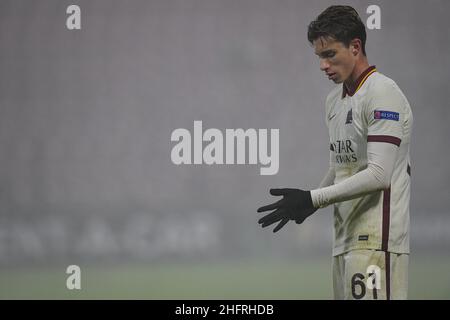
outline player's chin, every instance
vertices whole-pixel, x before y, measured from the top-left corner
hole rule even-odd
[[[340,77],[336,77],[329,80],[333,81],[335,84],[339,84],[343,82],[341,78]]]

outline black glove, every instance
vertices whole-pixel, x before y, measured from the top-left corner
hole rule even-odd
[[[313,205],[310,191],[306,191],[298,189],[283,188],[285,189],[270,189],[270,194],[276,196],[283,196],[283,198],[275,203],[258,208],[256,212],[262,212],[272,210],[276,210],[259,219],[258,223],[264,228],[281,220],[281,222],[274,228],[273,232],[277,232],[279,230],[290,220],[295,220],[297,224],[301,224],[305,219],[317,210]]]

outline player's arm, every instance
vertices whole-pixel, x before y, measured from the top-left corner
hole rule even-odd
[[[284,198],[272,204],[259,208],[257,212],[262,212],[272,210],[276,210],[261,218],[258,222],[264,227],[279,222],[279,224],[275,227],[274,232],[279,230],[290,220],[294,220],[298,223],[302,223],[306,218],[315,212],[318,208],[326,206],[336,202],[340,202],[360,197],[366,194],[385,189],[389,187],[397,156],[400,139],[392,136],[383,136],[377,135],[372,139],[369,135],[367,149],[367,155],[368,163],[367,168],[344,180],[339,183],[309,191],[297,189],[271,189],[270,194],[277,196],[282,196]],[[333,172],[329,172],[323,180],[321,184],[325,185],[331,182],[334,177]]]
[[[367,168],[344,180],[334,185],[316,189],[311,191],[312,200],[314,207],[324,207],[333,203],[340,202],[356,198],[372,192],[385,189],[389,187],[397,156],[398,148],[396,144],[388,142],[377,142],[368,142],[367,151],[368,163]]]

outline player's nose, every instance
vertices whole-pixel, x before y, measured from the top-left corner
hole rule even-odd
[[[326,71],[330,66],[330,64],[324,59],[320,59],[320,67],[321,71]]]

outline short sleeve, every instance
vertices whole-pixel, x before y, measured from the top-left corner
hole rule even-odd
[[[397,90],[394,84],[385,83],[377,86],[372,90],[365,109],[365,115],[367,126],[367,142],[385,142],[394,144],[398,146],[400,145],[403,135],[403,124],[405,116],[404,109],[405,100],[399,90]]]

